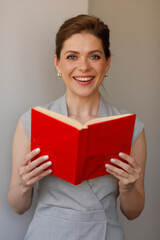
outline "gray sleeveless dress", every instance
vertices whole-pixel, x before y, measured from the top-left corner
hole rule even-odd
[[[100,177],[86,181],[79,185],[75,186],[59,178],[52,175],[50,175],[39,181],[38,188],[38,201],[34,216],[24,240],[98,240],[124,240],[124,234],[118,219],[117,212],[116,201],[118,194],[118,187],[116,178],[110,175]],[[109,116],[126,113],[123,111],[118,109],[111,105],[101,96],[98,117]],[[46,108],[67,116],[67,109],[65,95],[60,98],[44,106]],[[22,123],[30,139],[31,113],[29,109],[21,118]],[[144,127],[142,122],[137,119],[136,120],[133,139],[132,143],[134,143]]]

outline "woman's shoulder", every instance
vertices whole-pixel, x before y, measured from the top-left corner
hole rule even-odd
[[[31,107],[25,112],[21,115],[20,119],[29,139],[31,138],[31,109],[35,107],[34,105],[33,107]],[[39,106],[44,108],[50,110],[60,113],[61,111],[61,110],[63,103],[64,99],[65,101],[65,96],[63,96],[46,104],[40,105]]]
[[[130,113],[130,112],[122,108],[120,108],[112,104],[106,99],[102,96],[101,95],[100,110],[100,115],[107,116],[112,116],[124,114]]]
[[[133,112],[128,111],[122,108],[116,107],[118,106],[113,105],[107,100],[103,97],[102,96],[101,111],[103,111],[103,114],[101,115],[111,116],[125,114],[130,113],[132,114]],[[142,131],[144,127],[144,123],[141,121],[137,115],[136,113],[136,119],[135,124],[133,137],[132,144],[134,143]]]

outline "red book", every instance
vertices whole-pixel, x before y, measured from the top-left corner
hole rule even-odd
[[[110,158],[119,158],[119,152],[130,153],[136,114],[128,114],[109,117],[97,118],[88,122],[84,125],[73,119],[46,109],[37,106],[36,108],[32,109],[31,124],[31,150],[39,147],[41,151],[40,155],[49,155],[49,159],[53,162],[52,167],[52,174],[75,185],[79,184],[86,180],[102,176],[108,174],[105,168],[105,164],[110,162]]]

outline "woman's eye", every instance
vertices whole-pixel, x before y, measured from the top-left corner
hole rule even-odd
[[[69,55],[68,57],[67,55],[67,59],[74,60],[77,58],[77,57],[73,55]]]
[[[90,57],[92,58],[90,59],[100,59],[100,56],[96,55],[94,55]]]

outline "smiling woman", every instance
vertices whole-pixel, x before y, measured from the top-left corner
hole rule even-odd
[[[99,94],[99,87],[103,81],[106,73],[108,72],[110,64],[110,56],[107,60],[103,48],[101,40],[90,33],[83,32],[81,33],[77,33],[73,35],[68,39],[64,41],[59,60],[55,54],[55,63],[57,70],[61,75],[65,83],[67,88],[66,92],[66,96],[72,98],[72,94],[78,97],[91,97],[96,98]]]
[[[41,150],[40,148],[30,151],[31,113],[29,109],[20,119],[17,127],[13,143],[13,161],[12,174],[9,192],[9,201],[13,209],[20,214],[24,213],[30,206],[32,202],[32,194],[35,183],[39,180],[38,189],[38,201],[33,220],[26,235],[25,240],[50,239],[62,240],[66,239],[73,240],[80,240],[84,239],[101,240],[124,240],[124,236],[123,231],[118,219],[117,214],[116,200],[119,192],[121,205],[121,210],[128,219],[135,219],[141,212],[144,205],[144,177],[146,145],[143,127],[143,123],[136,119],[135,127],[133,137],[131,155],[128,155],[122,152],[118,154],[123,161],[112,157],[111,161],[114,165],[106,164],[106,171],[110,173],[104,176],[92,179],[75,186],[55,176],[53,166],[53,176],[48,168],[52,164],[49,160],[50,155],[38,157]],[[86,15],[80,15],[64,22],[57,33],[56,42],[55,65],[59,76],[62,77],[66,85],[66,91],[65,95],[43,107],[70,117],[75,119],[84,124],[88,121],[95,118],[122,114],[125,112],[108,103],[99,93],[99,88],[103,81],[105,76],[109,69],[111,60],[109,46],[109,28],[98,18]],[[73,141],[71,148],[76,148]]]

